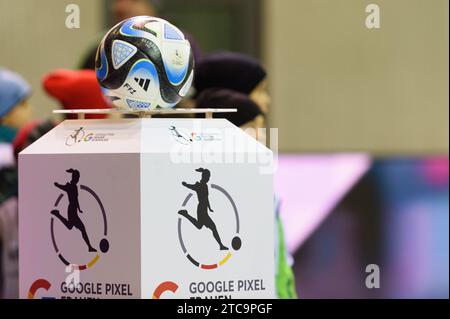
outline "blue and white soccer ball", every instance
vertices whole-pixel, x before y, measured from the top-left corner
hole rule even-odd
[[[192,84],[194,61],[189,41],[184,36],[180,30],[170,23],[162,19],[148,16],[138,16],[123,21],[116,25],[105,35],[98,48],[96,58],[96,74],[104,93],[112,102],[116,106],[120,108],[127,108],[142,110],[154,109],[158,107],[165,108],[170,108],[176,105],[187,93]]]

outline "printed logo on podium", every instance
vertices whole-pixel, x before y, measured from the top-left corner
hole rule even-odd
[[[169,126],[169,130],[174,140],[178,143],[184,145],[190,145],[195,142],[204,142],[221,141],[222,137],[220,133],[214,132],[199,132],[193,131],[189,132],[185,129],[174,126]]]
[[[175,294],[179,287],[175,282],[169,281],[165,281],[158,285],[155,289],[152,296],[152,299],[161,299],[162,294],[167,293],[165,292],[170,292],[174,294]]]
[[[108,142],[115,137],[115,133],[111,132],[98,132],[86,131],[84,127],[80,127],[76,129],[68,135],[65,141],[65,145],[69,147],[73,146],[80,143],[103,142]]]
[[[37,279],[37,280],[33,282],[29,289],[27,296],[28,299],[35,299],[36,295],[39,290],[43,290],[47,291],[50,289],[51,285],[51,283],[45,279],[40,278],[42,279]],[[55,299],[52,297],[42,297],[42,299]]]
[[[183,252],[187,259],[195,266],[204,270],[210,270],[215,269],[226,264],[233,254],[241,248],[242,242],[239,234],[240,230],[239,215],[235,202],[229,193],[222,187],[216,184],[211,184],[212,197],[210,193],[208,183],[212,174],[208,169],[202,168],[195,170],[201,174],[201,179],[193,184],[182,181],[182,185],[192,191],[187,195],[182,204],[182,208],[178,212],[179,216],[178,221],[178,236],[180,245]],[[212,202],[212,198],[227,203],[222,207],[220,211],[215,212],[213,209],[215,202]],[[225,219],[223,215],[219,220],[227,222],[216,224],[217,217],[213,218],[211,213],[216,214],[227,214]],[[221,232],[228,230],[227,234],[234,234],[227,238]],[[195,238],[199,232],[203,232],[201,239]],[[183,230],[185,226],[187,231],[192,236],[187,236]],[[195,198],[194,193],[196,194],[197,204],[195,209]],[[231,238],[231,248],[228,246]],[[205,233],[205,229],[210,231]]]
[[[66,143],[65,141],[66,146],[72,146],[78,143],[79,143],[84,139],[86,134],[83,127],[79,127],[81,128],[74,130],[66,139]]]
[[[170,126],[169,129],[171,133],[173,138],[179,143],[183,145],[188,145],[192,143],[194,141],[193,140],[188,132],[187,133],[184,129],[178,128],[174,126]]]
[[[97,263],[101,255],[92,243],[89,235],[92,230],[89,225],[85,225],[79,214],[88,214],[96,211],[100,212],[103,225],[102,239],[101,239],[98,247],[101,253],[107,253],[109,249],[109,243],[107,239],[107,219],[105,209],[101,200],[94,190],[85,185],[78,185],[81,176],[79,171],[71,168],[65,171],[71,175],[71,180],[64,184],[54,183],[54,186],[62,191],[58,196],[54,204],[54,207],[51,213],[50,229],[52,242],[55,252],[62,263],[67,266],[72,265],[74,269],[82,271],[92,267]],[[55,223],[61,223],[68,231],[73,232],[78,231],[86,246],[78,248],[87,252],[91,257],[82,264],[77,264],[70,261],[63,252],[65,243],[63,239],[58,239],[55,233]],[[98,209],[87,211],[82,210],[83,206],[79,198],[79,190],[85,193],[92,198]],[[67,196],[68,205],[64,206],[62,203],[63,196]]]

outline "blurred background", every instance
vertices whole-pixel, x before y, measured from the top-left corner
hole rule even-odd
[[[204,55],[221,49],[246,53],[262,60],[267,70],[272,100],[268,125],[279,129],[279,168],[275,180],[276,190],[280,197],[288,248],[293,256],[299,298],[448,298],[449,270],[449,188],[449,90],[449,25],[447,0],[337,0],[63,0],[0,0],[0,65],[22,74],[31,84],[34,92],[31,100],[36,120],[51,117],[51,110],[60,107],[42,91],[41,78],[55,68],[81,68],[108,28],[134,3],[145,2],[155,14],[170,21],[192,36]],[[381,271],[381,289],[367,289],[365,285],[367,264],[377,264]],[[374,2],[380,7],[381,29],[366,29],[366,6]],[[75,3],[80,7],[80,28],[66,28],[66,6]]]

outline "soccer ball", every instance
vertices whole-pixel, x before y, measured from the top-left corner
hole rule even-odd
[[[96,59],[96,74],[105,96],[109,98],[114,105],[120,108],[143,110],[174,107],[187,93],[192,83],[194,62],[190,44],[181,31],[170,23],[162,19],[148,16],[139,16],[122,21],[111,29],[104,37],[97,50]]]

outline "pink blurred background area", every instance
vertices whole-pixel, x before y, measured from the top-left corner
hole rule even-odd
[[[371,156],[361,153],[353,154],[313,155],[280,155],[278,159],[278,170],[275,176],[274,183],[275,191],[281,202],[280,212],[284,223],[285,233],[288,249],[291,253],[295,252],[301,245],[324,220],[342,198],[370,168],[371,162]]]
[[[285,230],[285,237],[289,251],[293,256],[298,295],[302,298],[449,298],[449,160],[448,155],[420,157],[383,157],[375,158],[363,153],[342,154],[283,154],[279,156],[278,167],[274,180],[276,194],[281,202],[280,212]],[[378,264],[381,274],[381,289],[368,289],[364,284],[366,275],[365,270],[368,264]]]

